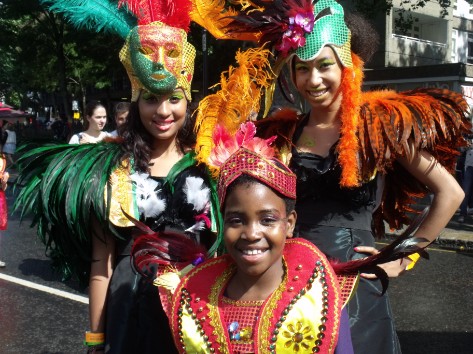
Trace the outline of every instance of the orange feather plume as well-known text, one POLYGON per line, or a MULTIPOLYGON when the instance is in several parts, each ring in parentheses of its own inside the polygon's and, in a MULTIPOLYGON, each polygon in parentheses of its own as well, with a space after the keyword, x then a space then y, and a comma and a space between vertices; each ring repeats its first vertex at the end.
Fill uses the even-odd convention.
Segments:
POLYGON ((352 53, 353 68, 343 67, 342 80, 340 90, 342 95, 341 116, 341 122, 340 141, 338 148, 339 161, 342 168, 342 174, 340 183, 342 186, 351 187, 360 185, 360 176, 358 156, 359 146, 359 141, 357 136, 359 123, 359 110, 361 99, 361 88, 363 77, 363 62, 358 56, 352 53))
MULTIPOLYGON (((238 52, 236 56, 238 67, 232 67, 221 75, 220 90, 214 94, 206 96, 199 104, 197 111, 196 125, 197 139, 196 145, 197 161, 207 163, 213 146, 212 135, 217 124, 224 126, 230 134, 235 134, 241 123, 249 119, 255 119, 260 109, 260 102, 265 88, 269 87, 273 76, 270 69, 270 64, 268 59, 270 52, 264 49, 249 49, 244 52, 238 52)), ((210 169, 215 178, 219 172, 215 169, 210 169)))
POLYGON ((231 7, 226 6, 226 0, 191 0, 192 4, 191 19, 210 32, 216 39, 229 39, 258 42, 260 35, 256 33, 236 33, 228 34, 228 25, 233 21, 233 17, 241 13, 240 12, 231 7))

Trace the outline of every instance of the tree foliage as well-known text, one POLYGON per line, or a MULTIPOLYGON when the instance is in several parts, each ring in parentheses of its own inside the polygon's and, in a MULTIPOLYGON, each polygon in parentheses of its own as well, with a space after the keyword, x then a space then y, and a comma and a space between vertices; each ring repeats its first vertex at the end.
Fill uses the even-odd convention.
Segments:
POLYGON ((59 111, 69 117, 71 112, 71 99, 74 97, 85 101, 88 87, 101 89, 109 87, 116 71, 125 75, 117 55, 122 41, 114 36, 75 29, 65 21, 63 17, 47 11, 40 5, 38 0, 4 0, 0 7, 0 53, 2 57, 0 76, 0 96, 5 97, 6 101, 22 108, 33 107, 35 110, 44 105, 52 105, 58 107, 59 111))
MULTIPOLYGON (((0 97, 4 97, 8 103, 22 108, 33 107, 36 111, 41 105, 51 104, 59 107, 60 111, 69 116, 72 98, 85 102, 93 89, 105 91, 109 90, 114 79, 127 77, 117 56, 123 41, 118 36, 75 29, 61 16, 48 11, 36 0, 0 0, 0 54, 2 58, 0 62, 0 97)), ((202 81, 210 86, 218 82, 221 71, 233 63, 234 53, 242 43, 220 42, 207 35, 208 63, 207 81, 202 79, 204 69, 202 59, 202 30, 193 25, 188 40, 195 45, 198 52, 195 73, 194 86, 200 88, 202 81)), ((369 18, 393 11, 393 0, 338 0, 344 5, 365 14, 369 18)), ((411 27, 413 19, 409 12, 425 6, 434 0, 417 0, 412 1, 402 0, 400 9, 396 12, 396 26, 411 27)), ((446 0, 435 0, 442 7, 440 15, 444 15, 454 1, 446 0)))

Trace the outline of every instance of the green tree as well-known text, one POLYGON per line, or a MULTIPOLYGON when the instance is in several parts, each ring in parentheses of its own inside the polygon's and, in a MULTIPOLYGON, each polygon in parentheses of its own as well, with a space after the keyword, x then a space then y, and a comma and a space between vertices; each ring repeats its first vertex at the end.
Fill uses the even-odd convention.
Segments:
POLYGON ((125 75, 118 58, 117 54, 121 45, 121 40, 111 35, 76 29, 67 23, 62 16, 53 13, 44 9, 37 0, 4 0, 0 7, 0 29, 2 33, 0 41, 0 54, 8 60, 2 60, 0 76, 0 92, 9 101, 24 108, 43 104, 42 100, 46 97, 61 111, 69 117, 71 112, 71 100, 73 96, 85 102, 87 98, 87 87, 93 87, 101 89, 109 87, 114 76, 125 75))

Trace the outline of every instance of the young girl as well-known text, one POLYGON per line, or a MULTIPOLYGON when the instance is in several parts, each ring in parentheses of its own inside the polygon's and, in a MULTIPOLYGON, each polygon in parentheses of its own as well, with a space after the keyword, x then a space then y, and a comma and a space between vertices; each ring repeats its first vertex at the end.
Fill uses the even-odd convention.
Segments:
MULTIPOLYGON (((450 173, 456 159, 455 150, 466 144, 462 136, 470 130, 466 118, 467 104, 460 94, 444 90, 420 89, 402 93, 390 91, 361 92, 363 77, 363 58, 367 59, 376 49, 372 40, 373 29, 358 17, 347 23, 342 6, 334 0, 268 1, 256 0, 249 6, 243 1, 232 2, 243 6, 230 9, 220 6, 206 7, 202 0, 195 0, 199 16, 197 20, 219 38, 251 39, 275 51, 274 65, 267 75, 279 75, 285 64, 289 65, 290 77, 302 98, 310 105, 310 112, 299 117, 283 111, 271 119, 262 119, 258 129, 264 137, 277 134, 282 158, 297 175, 297 235, 309 239, 329 257, 343 262, 378 252, 374 247, 374 234, 383 235, 386 220, 391 228, 398 229, 410 221, 407 215, 415 201, 413 196, 434 195, 428 214, 415 234, 433 242, 455 212, 463 198, 463 192, 450 173), (233 17, 226 15, 232 10, 233 17)), ((382 293, 381 284, 374 274, 363 274, 355 296, 348 305, 355 353, 400 353, 400 348, 387 295, 382 293)), ((400 262, 390 262, 382 266, 389 276, 397 276, 413 265, 407 257, 400 262)), ((266 88, 266 110, 270 108, 274 85, 266 88)))
POLYGON ((86 120, 84 122, 84 126, 85 130, 81 133, 75 134, 70 138, 69 144, 73 144, 96 143, 102 140, 106 137, 110 137, 109 133, 103 131, 107 121, 107 115, 105 107, 101 103, 97 101, 90 101, 86 106, 84 111, 86 120))
MULTIPOLYGON (((200 245, 210 257, 219 246, 217 227, 219 216, 215 188, 204 165, 197 165, 193 152, 193 125, 189 113, 190 89, 194 64, 195 50, 187 41, 186 29, 189 25, 188 6, 165 6, 160 2, 147 2, 147 7, 134 8, 133 3, 127 5, 130 11, 136 11, 138 26, 130 27, 120 57, 132 82, 132 96, 129 114, 122 136, 115 141, 96 144, 45 146, 23 154, 20 182, 26 185, 16 202, 34 212, 40 222, 38 231, 63 269, 85 280, 90 275, 89 290, 90 330, 86 334, 85 341, 91 353, 155 353, 157 341, 161 353, 172 353, 176 351, 159 296, 159 290, 133 270, 130 261, 131 246, 136 224, 144 224, 152 231, 161 234, 178 233, 194 244, 200 245), (38 182, 37 177, 42 175, 39 188, 30 188, 38 182)), ((113 19, 128 18, 126 9, 116 9, 111 1, 103 6, 110 8, 113 19)), ((80 11, 89 14, 92 21, 96 19, 95 7, 84 5, 80 11)), ((74 14, 74 8, 63 6, 65 14, 74 14)))
MULTIPOLYGON (((206 261, 190 272, 180 283, 172 298, 171 324, 175 342, 180 353, 276 353, 308 352, 333 353, 337 342, 341 309, 343 300, 336 276, 324 255, 310 243, 301 239, 291 240, 296 220, 294 208, 296 176, 279 161, 272 159, 273 150, 263 147, 268 142, 252 138, 251 131, 252 122, 235 135, 238 145, 215 142, 217 146, 231 146, 226 154, 214 154, 210 156, 211 162, 220 168, 218 193, 224 220, 224 239, 227 255, 206 261), (236 150, 231 149, 241 144, 236 150)), ((340 353, 353 353, 348 347, 340 353)))

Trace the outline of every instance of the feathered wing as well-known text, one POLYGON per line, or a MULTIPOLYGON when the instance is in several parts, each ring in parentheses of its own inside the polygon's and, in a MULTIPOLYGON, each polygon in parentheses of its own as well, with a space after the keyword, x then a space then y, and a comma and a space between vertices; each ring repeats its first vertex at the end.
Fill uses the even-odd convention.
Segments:
MULTIPOLYGON (((108 143, 73 145, 44 144, 39 146, 30 143, 20 147, 18 163, 20 173, 15 186, 20 190, 13 209, 20 211, 20 220, 31 213, 33 226, 38 226, 37 232, 42 242, 47 246, 47 250, 55 265, 65 278, 76 276, 83 284, 87 284, 90 265, 91 235, 90 223, 92 212, 105 230, 113 232, 113 227, 108 221, 110 203, 105 200, 104 191, 109 188, 108 177, 119 164, 123 156, 121 145, 116 143, 108 143)), ((107 195, 111 195, 110 190, 107 195)))
POLYGON ((117 9, 117 3, 109 0, 40 0, 42 4, 46 5, 50 11, 63 14, 76 28, 84 28, 95 31, 105 31, 118 34, 121 38, 125 39, 130 31, 136 24, 136 20, 124 9, 117 9))
POLYGON ((386 175, 385 189, 381 205, 378 209, 375 218, 378 230, 384 234, 384 226, 381 219, 386 220, 391 228, 397 229, 410 222, 407 213, 413 211, 410 206, 414 203, 414 198, 424 197, 428 192, 426 187, 409 176, 399 163, 395 162, 396 157, 405 156, 409 146, 417 150, 424 149, 434 156, 448 171, 453 172, 459 148, 467 145, 462 136, 470 132, 471 126, 467 119, 469 107, 460 93, 439 89, 426 88, 398 93, 388 90, 363 93, 358 131, 360 146, 360 174, 364 180, 369 179, 376 171, 383 172, 390 171, 386 175))

